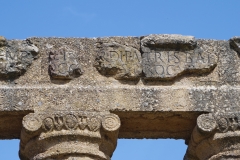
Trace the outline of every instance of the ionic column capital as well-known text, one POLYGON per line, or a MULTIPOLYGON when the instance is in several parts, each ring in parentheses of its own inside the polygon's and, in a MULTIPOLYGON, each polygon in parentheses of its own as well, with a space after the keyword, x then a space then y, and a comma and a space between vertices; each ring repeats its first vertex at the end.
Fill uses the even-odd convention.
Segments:
POLYGON ((112 154, 116 147, 118 134, 118 131, 120 127, 120 120, 118 116, 114 114, 110 113, 91 112, 71 111, 54 111, 56 112, 51 112, 31 113, 25 116, 22 121, 23 126, 21 134, 21 138, 20 155, 21 159, 32 159, 36 160, 47 159, 69 159, 71 158, 88 160, 93 159, 105 160, 109 160, 112 154))
POLYGON ((200 115, 197 119, 197 124, 192 133, 191 140, 189 141, 188 148, 187 152, 185 156, 185 160, 210 160, 229 159, 227 158, 236 159, 240 159, 240 113, 233 113, 215 114, 209 113, 200 115))

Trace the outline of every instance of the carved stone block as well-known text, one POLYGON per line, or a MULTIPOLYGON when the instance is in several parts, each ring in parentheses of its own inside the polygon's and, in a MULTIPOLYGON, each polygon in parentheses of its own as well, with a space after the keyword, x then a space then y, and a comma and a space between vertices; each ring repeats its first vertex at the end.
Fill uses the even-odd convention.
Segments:
POLYGON ((28 40, 20 41, 7 41, 4 37, 0 37, 0 77, 3 78, 15 78, 23 74, 31 64, 33 60, 37 58, 38 52, 38 48, 28 40))
POLYGON ((141 49, 143 53, 142 55, 143 63, 142 61, 143 67, 143 72, 145 75, 146 79, 169 80, 189 72, 198 73, 205 73, 211 71, 216 65, 217 61, 217 57, 214 53, 210 53, 203 49, 198 46, 198 42, 192 36, 170 35, 149 35, 141 39, 141 49))
POLYGON ((58 159, 105 160, 110 158, 116 146, 117 138, 166 138, 185 139, 189 146, 185 160, 240 159, 240 79, 240 55, 238 54, 239 38, 233 38, 229 41, 218 40, 196 39, 190 36, 170 35, 152 35, 143 37, 72 38, 33 38, 26 40, 7 40, 0 36, 0 75, 6 79, 0 79, 0 139, 21 139, 20 152, 21 159, 58 159), (67 84, 61 80, 71 79, 79 76, 82 72, 82 67, 87 71, 85 75, 67 84), (24 75, 18 78, 27 69, 24 75), (120 131, 120 118, 122 123, 120 131))
POLYGON ((140 76, 142 72, 141 61, 142 63, 141 57, 141 53, 136 49, 132 47, 119 44, 115 42, 110 42, 108 43, 101 43, 99 49, 100 47, 100 50, 95 62, 95 66, 100 73, 106 76, 112 76, 116 78, 117 79, 138 79, 140 76))
POLYGON ((77 58, 76 51, 73 50, 67 47, 63 47, 57 50, 51 51, 50 50, 49 57, 49 71, 51 78, 56 79, 71 79, 79 77, 83 72, 81 68, 79 62, 78 64, 77 58))
POLYGON ((240 54, 240 37, 234 37, 229 40, 230 44, 230 45, 234 50, 240 54))
POLYGON ((233 113, 220 113, 215 115, 211 114, 204 114, 199 116, 197 120, 197 125, 200 132, 202 131, 213 132, 215 131, 220 133, 224 133, 229 131, 233 131, 240 130, 240 113, 236 112, 236 113, 231 112, 233 113))
POLYGON ((96 160, 94 159, 103 160, 110 160, 112 154, 115 149, 117 143, 118 131, 120 127, 120 120, 118 116, 114 114, 106 113, 89 112, 71 111, 48 111, 50 112, 32 113, 25 116, 22 123, 23 127, 21 135, 20 154, 21 159, 79 159, 96 160))
POLYGON ((197 119, 197 125, 193 131, 186 155, 185 156, 184 160, 207 160, 205 159, 214 160, 225 159, 238 160, 240 157, 240 151, 239 153, 240 145, 240 138, 239 140, 240 132, 240 113, 237 112, 233 113, 219 113, 214 115, 212 113, 200 115, 197 119))

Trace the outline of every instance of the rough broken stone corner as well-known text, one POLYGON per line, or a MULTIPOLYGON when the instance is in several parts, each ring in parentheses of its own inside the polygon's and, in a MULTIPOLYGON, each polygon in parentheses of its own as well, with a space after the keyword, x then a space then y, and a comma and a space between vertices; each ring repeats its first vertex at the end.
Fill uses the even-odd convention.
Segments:
POLYGON ((0 139, 20 139, 20 148, 19 155, 22 160, 72 159, 95 160, 110 160, 116 148, 118 138, 164 138, 185 139, 188 147, 183 160, 227 160, 240 159, 240 93, 239 89, 240 77, 240 62, 239 58, 240 50, 240 37, 232 37, 228 41, 220 40, 197 39, 192 36, 174 35, 150 35, 139 37, 70 38, 29 38, 25 40, 8 40, 0 35, 0 139))

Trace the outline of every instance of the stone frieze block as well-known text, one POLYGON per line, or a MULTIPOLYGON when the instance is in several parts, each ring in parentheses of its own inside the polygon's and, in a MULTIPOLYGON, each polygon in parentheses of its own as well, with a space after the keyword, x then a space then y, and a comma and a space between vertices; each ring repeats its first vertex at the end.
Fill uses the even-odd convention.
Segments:
POLYGON ((37 57, 39 49, 27 39, 22 41, 18 40, 14 40, 10 41, 6 40, 5 38, 0 36, 0 77, 3 78, 16 78, 23 74, 31 64, 37 57))
POLYGON ((206 73, 210 72, 216 66, 217 62, 217 57, 216 53, 208 51, 204 45, 202 45, 200 41, 195 40, 195 38, 191 36, 173 35, 151 35, 141 38, 142 61, 143 72, 146 79, 150 79, 165 80, 173 79, 183 74, 190 73, 195 73, 199 74, 206 73))
POLYGON ((112 76, 116 78, 117 79, 137 79, 141 76, 142 70, 141 61, 142 63, 141 55, 140 51, 130 46, 123 45, 116 42, 112 42, 104 43, 104 42, 99 44, 99 49, 97 57, 95 61, 95 66, 99 72, 103 75, 108 76, 112 76))
POLYGON ((76 78, 83 74, 83 72, 77 59, 77 52, 67 47, 61 47, 60 49, 54 50, 49 52, 49 73, 52 79, 71 79, 76 78))

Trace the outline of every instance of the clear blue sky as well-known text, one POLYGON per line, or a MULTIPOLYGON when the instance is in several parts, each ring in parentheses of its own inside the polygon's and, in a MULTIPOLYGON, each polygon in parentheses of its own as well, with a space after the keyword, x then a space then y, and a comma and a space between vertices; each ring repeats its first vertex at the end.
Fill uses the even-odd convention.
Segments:
MULTIPOLYGON (((144 0, 89 0, 43 0, 35 1, 31 0, 17 1, 12 1, 0 0, 0 16, 1 20, 0 29, 0 35, 4 36, 9 39, 24 39, 28 37, 91 37, 114 36, 138 36, 150 34, 175 34, 192 35, 198 38, 218 39, 227 40, 234 36, 240 36, 240 1, 238 0, 183 0, 179 1, 175 0, 144 0)), ((182 159, 186 149, 183 140, 119 140, 118 147, 115 152, 112 160, 178 160, 182 159)), ((0 141, 0 160, 18 160, 18 140, 12 141, 0 141)))

